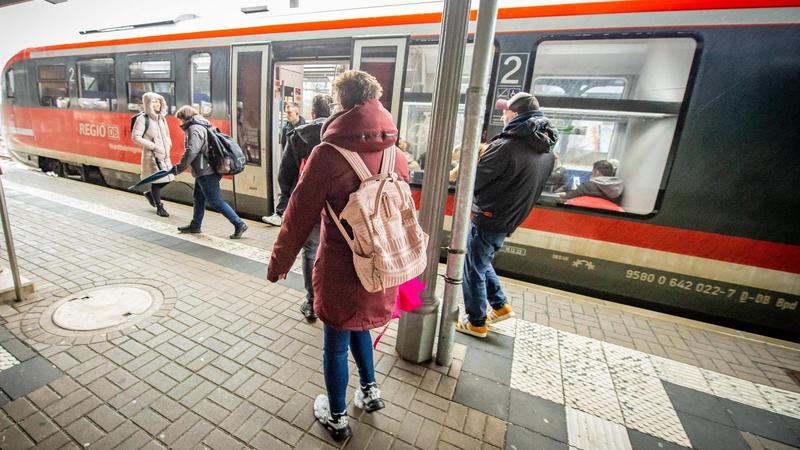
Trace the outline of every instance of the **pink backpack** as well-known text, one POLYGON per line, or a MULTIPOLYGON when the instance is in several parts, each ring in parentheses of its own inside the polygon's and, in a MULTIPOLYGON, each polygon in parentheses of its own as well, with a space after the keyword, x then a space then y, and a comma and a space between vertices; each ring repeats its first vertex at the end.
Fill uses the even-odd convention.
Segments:
POLYGON ((328 202, 328 211, 353 253, 353 260, 357 275, 363 286, 369 292, 376 292, 399 285, 421 274, 426 266, 426 252, 428 237, 422 230, 417 220, 415 208, 409 185, 394 173, 396 147, 384 149, 380 173, 373 176, 359 155, 355 152, 327 143, 336 149, 347 161, 361 180, 360 189, 350 194, 347 204, 340 215, 336 215, 328 202), (342 225, 342 220, 346 220, 353 232, 352 240, 342 225))

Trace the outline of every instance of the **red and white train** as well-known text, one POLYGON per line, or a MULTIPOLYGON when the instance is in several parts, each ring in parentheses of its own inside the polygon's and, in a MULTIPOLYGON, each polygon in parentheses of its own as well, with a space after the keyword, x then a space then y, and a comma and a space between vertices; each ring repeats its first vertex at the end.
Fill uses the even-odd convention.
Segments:
MULTIPOLYGON (((498 255, 495 263, 501 272, 543 284, 796 339, 800 338, 800 234, 797 220, 800 126, 800 1, 762 0, 629 0, 502 8, 499 12, 485 128, 489 137, 500 130, 499 112, 492 110, 495 100, 522 90, 534 93, 563 134, 556 150, 572 184, 586 180, 594 160, 616 158, 625 187, 620 211, 564 204, 548 193, 498 255)), ((172 108, 193 103, 215 124, 238 139, 249 158, 245 172, 222 182, 225 195, 241 213, 257 216, 271 213, 277 192, 275 177, 280 150, 277 141, 286 102, 300 103, 305 114, 315 92, 329 92, 331 81, 346 68, 359 68, 374 73, 384 86, 384 101, 416 156, 424 159, 429 132, 430 116, 441 14, 433 9, 414 14, 378 6, 370 10, 329 12, 264 20, 263 24, 239 28, 77 43, 25 49, 5 64, 2 75, 3 125, 9 148, 17 158, 44 169, 87 176, 98 172, 110 186, 126 187, 138 179, 140 148, 131 142, 129 124, 144 91, 162 92, 172 108)), ((167 197, 190 200, 190 188, 175 182, 164 192, 167 197)), ((183 142, 176 119, 169 118, 174 143, 183 142)), ((472 47, 469 43, 463 78, 467 80, 472 47)), ((183 149, 176 145, 171 154, 176 160, 183 149)))

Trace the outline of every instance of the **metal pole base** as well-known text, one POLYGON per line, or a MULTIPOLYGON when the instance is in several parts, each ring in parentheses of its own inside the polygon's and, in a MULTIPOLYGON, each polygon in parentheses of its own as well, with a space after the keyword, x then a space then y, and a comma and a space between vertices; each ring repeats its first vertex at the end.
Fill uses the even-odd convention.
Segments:
POLYGON ((403 312, 399 322, 398 333, 398 337, 396 343, 396 349, 402 359, 415 363, 421 363, 431 360, 433 356, 433 345, 438 323, 438 307, 432 311, 423 313, 411 312, 403 312))

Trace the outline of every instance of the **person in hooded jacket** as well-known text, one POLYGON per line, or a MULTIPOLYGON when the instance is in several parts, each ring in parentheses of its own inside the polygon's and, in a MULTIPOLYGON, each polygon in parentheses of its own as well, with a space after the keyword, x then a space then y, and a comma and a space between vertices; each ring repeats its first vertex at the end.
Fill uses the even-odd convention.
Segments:
MULTIPOLYGON (((142 146, 141 169, 141 179, 147 177, 160 170, 171 170, 173 166, 170 159, 171 141, 170 134, 166 119, 167 109, 166 101, 161 95, 151 92, 143 94, 143 113, 136 118, 132 131, 133 140, 142 146)), ((161 189, 175 178, 174 174, 169 174, 152 182, 150 190, 143 193, 151 206, 155 207, 157 215, 164 217, 170 217, 161 200, 161 189)))
MULTIPOLYGON (((379 173, 383 151, 395 144, 398 132, 391 115, 380 103, 381 86, 373 76, 363 71, 352 70, 344 73, 332 83, 334 96, 343 109, 331 116, 322 128, 322 143, 313 150, 290 198, 283 223, 272 251, 267 276, 272 283, 285 277, 312 230, 322 220, 320 245, 313 273, 314 310, 324 324, 323 367, 327 395, 319 395, 314 402, 314 415, 336 440, 345 440, 351 433, 346 412, 346 391, 348 383, 348 347, 352 353, 359 370, 360 388, 356 389, 354 403, 357 408, 371 412, 385 407, 375 380, 370 330, 387 324, 391 318, 397 295, 397 287, 373 293, 366 292, 356 274, 351 249, 325 208, 328 201, 336 214, 340 214, 348 202, 349 196, 359 188, 361 181, 344 157, 330 143, 358 153, 372 173, 379 173)), ((401 179, 408 180, 408 165, 403 153, 397 150, 394 171, 401 179)))
POLYGON ((586 182, 581 184, 575 189, 571 191, 558 194, 565 199, 569 199, 582 196, 587 196, 603 198, 619 205, 624 189, 622 180, 616 176, 616 168, 612 161, 606 160, 601 160, 594 163, 591 178, 586 182))
POLYGON ((243 233, 248 229, 247 225, 225 201, 222 197, 220 186, 221 175, 217 174, 209 162, 208 155, 208 128, 211 124, 194 108, 188 105, 179 108, 175 115, 182 123, 181 127, 185 132, 184 153, 179 163, 173 167, 172 173, 177 174, 191 167, 192 175, 195 179, 193 195, 193 217, 189 225, 178 227, 179 233, 201 233, 206 204, 223 214, 234 226, 234 232, 229 239, 240 239, 243 233))
MULTIPOLYGON (((333 100, 329 95, 319 94, 312 99, 311 122, 296 127, 288 133, 285 147, 279 169, 278 182, 282 193, 290 197, 297 183, 299 177, 311 152, 321 141, 321 131, 324 123, 331 114, 331 107, 333 100)), ((307 320, 312 322, 317 319, 313 306, 314 300, 314 293, 312 279, 312 273, 320 240, 320 226, 318 223, 314 228, 303 246, 303 263, 302 267, 307 300, 300 307, 301 312, 307 320)))
POLYGON ((462 288, 466 315, 457 322, 456 331, 478 337, 487 337, 488 325, 513 317, 514 313, 506 298, 492 264, 493 257, 502 246, 505 240, 527 217, 541 194, 554 166, 555 158, 551 151, 558 138, 558 132, 544 116, 535 97, 525 92, 521 92, 506 100, 499 100, 496 106, 503 111, 503 120, 506 125, 501 133, 493 138, 478 162, 474 190, 473 219, 467 246, 462 288), (487 303, 493 308, 487 313, 487 303))

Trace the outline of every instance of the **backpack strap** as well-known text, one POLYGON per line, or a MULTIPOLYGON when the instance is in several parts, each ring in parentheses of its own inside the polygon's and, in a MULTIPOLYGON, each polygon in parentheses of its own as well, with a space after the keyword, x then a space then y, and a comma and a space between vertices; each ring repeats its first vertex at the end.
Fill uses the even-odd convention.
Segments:
POLYGON ((336 225, 345 241, 351 249, 352 252, 355 253, 354 239, 351 239, 349 235, 344 228, 342 224, 340 219, 333 209, 330 203, 326 201, 327 210, 329 215, 336 225))
POLYGON ((388 175, 394 171, 396 155, 396 147, 392 146, 384 150, 382 160, 380 171, 381 175, 388 175))
POLYGON ((372 177, 373 176, 361 158, 357 153, 347 149, 345 149, 329 142, 323 142, 329 145, 336 149, 345 159, 353 169, 362 182, 372 177))

